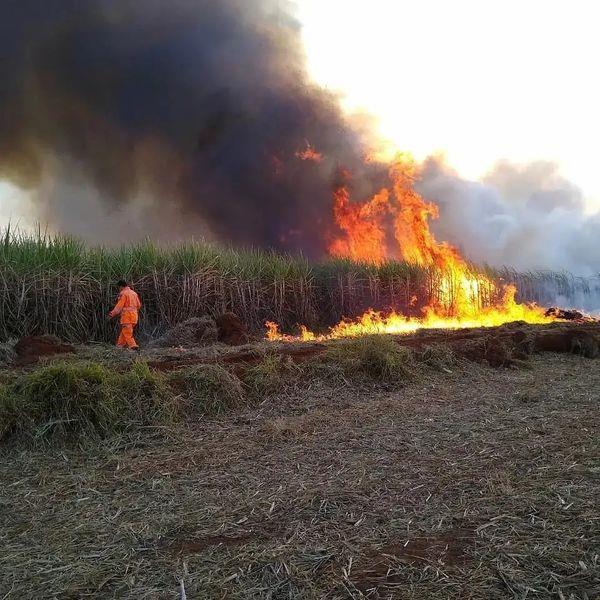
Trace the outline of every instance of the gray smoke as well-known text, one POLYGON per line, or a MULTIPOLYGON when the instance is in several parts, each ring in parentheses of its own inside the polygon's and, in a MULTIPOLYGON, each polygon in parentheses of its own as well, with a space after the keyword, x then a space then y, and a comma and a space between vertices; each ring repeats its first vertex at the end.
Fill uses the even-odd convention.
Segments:
POLYGON ((551 269, 556 270, 567 270, 576 275, 589 276, 600 273, 600 214, 590 215, 585 213, 582 193, 575 185, 561 177, 555 164, 541 161, 522 166, 500 161, 481 183, 463 179, 438 160, 430 159, 424 163, 423 178, 418 187, 422 195, 440 205, 440 218, 432 224, 438 238, 446 240, 458 247, 471 260, 497 267, 508 266, 521 270, 551 269))
POLYGON ((440 218, 431 225, 438 238, 448 241, 460 249, 464 256, 476 263, 525 272, 535 271, 535 278, 520 280, 521 299, 548 305, 579 308, 587 312, 600 312, 600 214, 586 215, 581 191, 572 183, 560 176, 558 166, 546 160, 519 166, 502 160, 481 182, 468 181, 460 177, 438 159, 430 158, 423 164, 423 177, 418 186, 420 193, 440 206, 440 218))

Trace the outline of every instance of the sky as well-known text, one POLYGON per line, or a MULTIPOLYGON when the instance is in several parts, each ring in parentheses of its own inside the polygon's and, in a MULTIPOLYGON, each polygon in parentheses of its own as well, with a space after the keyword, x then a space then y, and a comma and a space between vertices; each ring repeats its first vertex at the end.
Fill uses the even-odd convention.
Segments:
MULTIPOLYGON (((600 55, 600 37, 596 32, 600 14, 600 2, 593 0, 339 0, 296 0, 311 76, 318 83, 339 94, 348 113, 366 113, 374 117, 379 135, 388 142, 388 148, 409 151, 419 160, 432 153, 445 154, 446 160, 462 177, 478 180, 501 158, 520 163, 541 159, 555 161, 564 175, 582 189, 589 211, 600 210, 600 180, 596 163, 596 144, 600 137, 600 86, 597 75, 597 59, 600 55)), ((0 224, 12 221, 26 224, 30 208, 27 196, 5 182, 0 182, 0 224)))
POLYGON ((445 154, 447 162, 465 178, 480 179, 500 158, 519 163, 547 159, 558 163, 561 173, 581 188, 590 211, 600 210, 600 181, 597 163, 597 143, 600 138, 600 84, 596 74, 600 47, 597 25, 600 17, 600 2, 594 0, 371 0, 297 0, 310 71, 315 81, 341 94, 346 110, 371 113, 377 120, 378 132, 396 148, 411 152, 419 160, 434 152, 445 154))

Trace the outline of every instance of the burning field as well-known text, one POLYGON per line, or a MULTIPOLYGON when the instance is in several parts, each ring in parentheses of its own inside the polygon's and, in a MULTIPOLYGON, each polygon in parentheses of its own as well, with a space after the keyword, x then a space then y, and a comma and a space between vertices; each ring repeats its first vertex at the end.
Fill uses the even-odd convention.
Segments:
MULTIPOLYGON (((21 0, 0 13, 0 27, 10 60, 0 60, 0 177, 27 191, 32 214, 60 234, 21 233, 7 226, 0 244, 0 598, 417 599, 600 599, 599 455, 600 321, 577 309, 598 306, 595 221, 584 221, 579 195, 550 169, 551 181, 506 186, 527 191, 522 213, 495 199, 487 251, 473 252, 477 220, 462 224, 442 193, 450 176, 437 158, 420 164, 404 153, 383 159, 370 128, 343 113, 338 97, 314 84, 306 69, 298 25, 290 3, 273 0, 122 1, 112 0, 21 0), (115 283, 125 278, 141 298, 136 353, 114 348, 116 326, 106 318, 115 301, 115 283), (517 270, 503 266, 501 256, 522 252, 518 267, 528 269, 527 248, 551 246, 559 258, 547 266, 576 266, 581 277, 562 270, 517 270), (569 222, 572 253, 544 231, 555 207, 569 222), (526 215, 528 246, 511 216, 526 215)), ((122 335, 132 330, 140 303, 136 299, 122 335)))
MULTIPOLYGON (((331 255, 363 263, 379 265, 395 259, 431 272, 429 302, 423 305, 421 298, 421 316, 411 317, 392 310, 385 314, 370 309, 356 319, 347 319, 332 327, 328 333, 318 336, 301 325, 299 337, 281 334, 276 323, 268 322, 268 340, 292 340, 331 339, 361 335, 388 333, 392 334, 409 333, 428 328, 449 328, 492 327, 515 321, 537 324, 549 323, 556 319, 556 315, 532 303, 519 303, 515 301, 517 290, 514 284, 496 281, 465 261, 456 248, 444 242, 438 242, 430 230, 430 219, 439 217, 437 206, 424 200, 415 190, 414 185, 418 170, 410 158, 399 156, 389 172, 390 187, 384 187, 372 198, 364 202, 351 202, 347 185, 341 183, 335 188, 333 210, 336 222, 341 232, 340 236, 334 239, 329 248, 331 255), (394 241, 390 248, 389 237, 394 241)), ((409 300, 412 305, 419 303, 418 295, 409 300)))
MULTIPOLYGON (((515 300, 516 287, 467 264, 453 247, 437 242, 429 230, 430 206, 397 180, 384 213, 417 246, 400 260, 343 261, 313 266, 295 259, 192 245, 166 250, 148 245, 116 251, 88 248, 70 239, 7 237, 0 253, 6 294, 0 322, 6 331, 34 334, 2 344, 0 378, 1 528, 0 591, 4 597, 177 598, 375 598, 563 598, 593 600, 600 594, 599 531, 597 513, 599 454, 596 361, 600 355, 600 324, 577 311, 551 310, 515 300), (104 316, 110 301, 108 281, 129 268, 145 303, 142 352, 129 354, 99 341, 82 343, 80 339, 110 335, 104 316), (357 300, 399 307, 405 298, 405 311, 371 310, 335 324, 335 307, 348 306, 348 291, 364 290, 353 275, 362 271, 371 277, 370 294, 357 300), (314 334, 304 324, 323 306, 328 317, 314 334), (265 316, 287 323, 288 334, 269 320, 265 336, 265 316), (402 193, 410 194, 410 214, 402 213, 402 193), (40 332, 63 332, 68 341, 40 332)), ((331 252, 358 252, 362 237, 349 225, 331 252)), ((352 226, 382 232, 387 224, 362 217, 352 226)), ((408 252, 409 241, 394 247, 408 252)))
MULTIPOLYGON (((144 336, 151 339, 185 319, 233 311, 257 334, 268 324, 269 339, 324 339, 362 334, 413 332, 419 329, 495 326, 517 320, 542 324, 554 320, 538 304, 564 299, 564 273, 528 273, 524 278, 494 261, 495 269, 475 264, 489 253, 459 252, 469 236, 436 237, 432 229, 446 200, 435 193, 439 205, 418 193, 431 188, 432 165, 445 172, 439 159, 417 163, 406 153, 387 154, 369 121, 352 118, 341 109, 340 98, 315 84, 307 68, 299 26, 291 3, 272 0, 177 0, 155 3, 65 0, 63 7, 48 7, 40 0, 25 0, 2 16, 10 59, 0 64, 3 138, 0 142, 0 177, 30 192, 31 214, 56 231, 79 235, 89 243, 103 242, 113 249, 84 246, 70 237, 15 238, 8 230, 0 254, 0 275, 4 290, 0 326, 2 340, 25 334, 55 334, 69 341, 106 341, 112 334, 104 319, 113 280, 126 276, 145 297, 144 336), (201 236, 212 244, 183 242, 201 236)), ((549 207, 579 207, 577 193, 555 176, 528 191, 528 205, 546 198, 549 207)), ((496 238, 510 237, 502 211, 496 206, 496 238)), ((598 282, 578 282, 592 298, 598 293, 598 282)), ((539 218, 530 236, 542 238, 544 218, 539 218)), ((504 168, 505 179, 517 175, 504 168)))
MULTIPOLYGON (((420 168, 402 155, 389 168, 376 194, 352 200, 350 174, 340 171, 330 206, 333 226, 322 231, 329 257, 319 262, 263 251, 244 251, 201 243, 164 247, 146 243, 111 249, 88 246, 70 237, 23 236, 7 230, 0 252, 2 285, 0 398, 1 506, 0 591, 4 597, 352 599, 365 598, 552 598, 594 600, 600 597, 600 530, 598 526, 599 427, 596 359, 600 358, 600 323, 582 312, 535 303, 577 281, 564 274, 510 272, 471 265, 452 244, 438 241, 429 226, 439 213, 414 189, 420 168), (105 344, 114 334, 105 317, 113 300, 110 284, 125 274, 142 297, 141 352, 128 354, 105 344)), ((295 157, 319 165, 324 156, 309 145, 295 157)))
POLYGON ((349 172, 342 172, 333 192, 331 211, 337 227, 323 236, 333 236, 328 247, 329 256, 318 262, 309 262, 302 257, 263 251, 238 250, 194 242, 160 248, 149 242, 113 249, 90 247, 75 238, 22 235, 6 229, 0 255, 0 275, 5 290, 0 328, 4 340, 20 334, 56 334, 71 341, 106 340, 112 336, 104 317, 112 301, 110 285, 125 274, 144 298, 142 336, 149 340, 187 319, 229 311, 239 314, 252 333, 272 341, 311 341, 366 335, 412 333, 424 329, 452 329, 493 327, 517 321, 529 324, 547 324, 569 318, 587 319, 580 311, 544 307, 535 300, 595 298, 599 290, 596 280, 545 271, 522 274, 505 268, 496 270, 469 263, 454 246, 437 240, 429 227, 438 214, 436 205, 423 199, 414 188, 420 170, 410 158, 400 155, 389 169, 389 185, 367 200, 350 200, 349 172))

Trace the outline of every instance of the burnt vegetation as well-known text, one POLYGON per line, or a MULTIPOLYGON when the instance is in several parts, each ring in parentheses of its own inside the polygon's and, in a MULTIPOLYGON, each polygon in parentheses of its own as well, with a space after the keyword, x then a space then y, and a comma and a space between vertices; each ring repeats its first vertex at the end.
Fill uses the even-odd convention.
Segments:
POLYGON ((326 342, 289 343, 257 342, 239 347, 216 343, 216 332, 212 344, 190 344, 187 348, 151 346, 137 356, 104 346, 71 346, 49 336, 23 338, 16 343, 5 344, 4 377, 0 385, 0 440, 75 440, 87 437, 98 439, 149 426, 164 426, 193 421, 208 415, 222 414, 250 403, 259 402, 286 389, 323 381, 388 388, 399 387, 437 372, 451 373, 457 365, 478 364, 496 368, 529 368, 531 356, 541 353, 573 354, 591 360, 600 357, 600 325, 559 323, 542 326, 514 323, 491 329, 451 330, 424 330, 412 335, 372 335, 326 342))
POLYGON ((41 364, 3 368, 0 379, 0 451, 3 455, 0 523, 6 539, 0 558, 0 591, 24 596, 181 597, 221 598, 224 592, 233 598, 471 598, 510 597, 595 599, 600 591, 597 514, 598 427, 597 364, 582 356, 582 337, 598 342, 598 326, 570 324, 538 327, 508 326, 489 331, 429 331, 410 336, 377 336, 320 343, 282 343, 144 350, 142 356, 124 355, 101 345, 76 347, 76 354, 43 357, 41 364), (552 352, 543 351, 539 341, 552 339, 552 352))

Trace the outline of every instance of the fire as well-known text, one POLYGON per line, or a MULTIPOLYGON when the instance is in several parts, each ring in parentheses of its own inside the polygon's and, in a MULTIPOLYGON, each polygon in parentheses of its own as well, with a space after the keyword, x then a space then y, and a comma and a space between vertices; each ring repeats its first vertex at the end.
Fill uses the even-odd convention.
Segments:
POLYGON ((445 242, 438 242, 429 227, 430 220, 438 218, 439 214, 437 205, 423 199, 414 189, 414 183, 418 176, 418 170, 413 160, 405 155, 400 155, 389 170, 391 188, 384 188, 367 201, 360 203, 351 201, 347 185, 348 173, 343 173, 342 181, 334 189, 333 212, 335 221, 341 233, 330 244, 329 251, 334 256, 380 265, 392 257, 430 269, 439 274, 433 300, 423 310, 423 314, 420 318, 409 317, 394 311, 387 314, 369 310, 355 320, 345 320, 330 329, 329 333, 318 336, 303 327, 298 337, 283 335, 275 323, 268 323, 267 340, 301 339, 305 341, 382 333, 398 334, 411 333, 423 328, 446 328, 491 327, 518 320, 534 323, 548 323, 555 319, 545 315, 543 309, 534 305, 518 304, 515 299, 517 290, 514 286, 498 284, 483 274, 472 270, 456 248, 445 242))
POLYGON ((516 287, 508 285, 505 289, 504 299, 500 305, 474 309, 470 314, 466 313, 454 316, 443 316, 428 307, 422 318, 412 318, 393 311, 387 315, 370 309, 355 320, 345 320, 332 327, 327 334, 317 335, 302 326, 299 336, 292 336, 281 333, 277 324, 271 322, 267 322, 267 339, 271 341, 319 341, 376 334, 410 334, 425 328, 452 329, 482 327, 491 327, 514 321, 524 321, 530 323, 548 323, 554 321, 554 317, 545 317, 543 309, 533 305, 520 304, 515 301, 516 287))
POLYGON ((315 162, 319 162, 323 159, 323 155, 312 147, 310 143, 306 139, 306 145, 304 149, 298 150, 295 154, 296 157, 302 160, 306 160, 315 162))
POLYGON ((330 253, 335 256, 349 258, 361 262, 380 264, 389 258, 400 258, 409 263, 425 266, 434 266, 444 270, 460 263, 466 271, 466 264, 456 249, 444 242, 437 242, 429 228, 429 220, 438 218, 440 212, 435 204, 425 201, 414 189, 413 185, 418 176, 417 168, 413 160, 407 155, 399 155, 390 169, 391 190, 384 188, 369 200, 363 203, 351 202, 346 180, 350 178, 347 172, 342 172, 341 183, 335 187, 333 211, 336 224, 343 233, 330 244, 330 253), (391 253, 388 248, 387 233, 390 218, 397 247, 391 253))
MULTIPOLYGON (((336 239, 330 244, 329 251, 333 256, 351 259, 355 261, 379 264, 383 263, 387 256, 385 244, 385 233, 383 227, 384 214, 390 210, 388 189, 383 189, 370 200, 362 204, 351 203, 348 189, 344 184, 340 184, 334 191, 334 203, 333 208, 335 220, 345 235, 336 239)), ((341 174, 346 177, 347 173, 341 174)))

